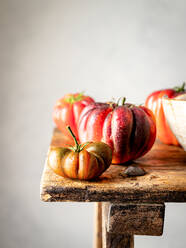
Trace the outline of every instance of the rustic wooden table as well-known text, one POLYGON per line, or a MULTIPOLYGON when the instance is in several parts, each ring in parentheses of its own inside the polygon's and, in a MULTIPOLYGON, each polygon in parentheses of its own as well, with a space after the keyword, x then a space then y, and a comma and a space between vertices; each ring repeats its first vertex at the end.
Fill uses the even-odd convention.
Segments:
MULTIPOLYGON (((84 181, 65 179, 55 174, 48 166, 46 161, 41 181, 41 200, 48 202, 61 201, 96 202, 95 219, 95 237, 94 248, 109 248, 107 247, 118 248, 123 247, 125 248, 134 247, 134 235, 152 235, 157 236, 162 235, 164 222, 165 202, 186 202, 186 154, 181 147, 168 146, 157 142, 151 151, 143 157, 135 161, 134 165, 139 165, 145 169, 147 173, 145 176, 135 177, 127 177, 123 172, 127 166, 115 165, 111 165, 107 171, 98 179, 93 181, 84 181)), ((61 133, 55 128, 50 146, 62 146, 67 142, 61 133)))

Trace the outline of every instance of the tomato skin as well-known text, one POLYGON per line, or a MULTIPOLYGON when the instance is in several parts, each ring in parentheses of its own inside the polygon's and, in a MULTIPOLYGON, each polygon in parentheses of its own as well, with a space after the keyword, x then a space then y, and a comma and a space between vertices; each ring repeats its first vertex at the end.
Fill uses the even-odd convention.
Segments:
POLYGON ((156 91, 150 94, 147 98, 145 102, 145 106, 150 109, 154 114, 156 119, 157 131, 157 136, 161 142, 162 142, 169 145, 176 145, 178 146, 179 144, 176 138, 172 132, 166 120, 164 113, 162 101, 162 98, 166 96, 169 98, 173 98, 185 92, 184 87, 184 83, 183 86, 180 88, 177 87, 177 90, 173 89, 167 89, 156 91))
POLYGON ((79 138, 81 142, 93 141, 102 141, 109 145, 113 151, 112 163, 117 164, 125 163, 130 160, 136 159, 144 154, 150 150, 155 140, 156 134, 156 128, 155 119, 152 112, 145 107, 137 107, 133 105, 129 104, 125 104, 122 106, 118 106, 113 104, 101 103, 94 103, 83 109, 79 121, 78 130, 79 134, 79 138))
POLYGON ((67 178, 85 180, 90 180, 98 177, 110 166, 112 158, 112 149, 106 144, 102 142, 91 142, 85 146, 85 148, 78 152, 77 151, 73 151, 69 148, 61 147, 51 147, 49 152, 48 159, 48 164, 53 171, 57 174, 63 177, 67 178))
POLYGON ((53 120, 59 130, 64 133, 64 135, 68 137, 69 138, 71 138, 70 134, 66 128, 67 126, 71 126, 73 132, 76 136, 78 139, 77 124, 79 120, 79 117, 81 113, 84 108, 85 107, 91 103, 95 102, 94 101, 91 97, 87 96, 84 95, 80 93, 75 93, 77 94, 67 94, 56 102, 53 112, 53 120))

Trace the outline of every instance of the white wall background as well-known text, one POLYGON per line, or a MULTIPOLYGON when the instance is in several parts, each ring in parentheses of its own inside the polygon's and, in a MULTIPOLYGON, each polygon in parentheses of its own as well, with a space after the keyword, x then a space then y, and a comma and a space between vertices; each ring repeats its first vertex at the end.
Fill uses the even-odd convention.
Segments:
MULTIPOLYGON (((186 2, 179 0, 143 0, 139 1, 127 0, 59 0, 0 0, 0 75, 1 141, 0 206, 0 248, 7 248, 58 248, 91 247, 93 236, 93 203, 87 204, 81 203, 41 203, 39 197, 39 185, 45 157, 49 144, 53 126, 51 118, 52 107, 55 101, 65 93, 85 90, 90 95, 98 100, 110 100, 114 97, 126 96, 130 102, 143 103, 147 95, 153 90, 166 87, 170 87, 186 79, 186 2)), ((166 216, 164 233, 163 237, 135 237, 136 248, 146 247, 184 248, 186 243, 185 227, 186 219, 186 204, 168 204, 166 210, 166 216)))

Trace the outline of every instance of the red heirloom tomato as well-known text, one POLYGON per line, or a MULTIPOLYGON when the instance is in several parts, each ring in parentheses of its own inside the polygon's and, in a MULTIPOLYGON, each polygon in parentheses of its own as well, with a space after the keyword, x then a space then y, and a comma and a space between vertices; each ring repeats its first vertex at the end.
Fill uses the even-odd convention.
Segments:
POLYGON ((145 107, 141 106, 138 107, 131 104, 124 103, 124 100, 121 107, 117 104, 111 103, 94 103, 86 107, 82 112, 79 121, 79 126, 78 130, 79 134, 79 138, 81 142, 94 141, 102 141, 108 144, 112 148, 113 152, 112 163, 118 164, 126 162, 130 160, 134 160, 148 152, 151 148, 155 140, 156 134, 156 128, 155 119, 152 112, 145 107))
POLYGON ((184 86, 185 88, 185 83, 182 83, 184 84, 180 87, 176 87, 172 89, 165 89, 153 92, 147 98, 145 104, 145 106, 152 110, 154 114, 156 119, 157 131, 157 136, 159 139, 161 141, 166 144, 179 145, 179 144, 176 138, 172 132, 167 122, 164 114, 162 101, 162 97, 167 96, 170 98, 173 98, 179 95, 184 93, 185 91, 184 86))
POLYGON ((67 148, 68 147, 52 147, 49 152, 48 159, 48 164, 53 171, 57 174, 61 176, 70 178, 75 179, 87 180, 92 179, 98 177, 110 166, 112 158, 112 151, 110 147, 106 144, 102 142, 92 142, 80 145, 77 140, 69 126, 68 128, 75 141, 76 146, 67 148))
POLYGON ((73 132, 76 136, 78 139, 77 125, 79 118, 80 114, 85 106, 89 105, 91 103, 95 101, 91 98, 91 97, 83 95, 82 93, 78 93, 74 94, 67 94, 62 98, 57 101, 54 107, 53 116, 53 120, 56 125, 61 132, 63 132, 66 136, 71 137, 68 132, 66 126, 70 125, 73 132))

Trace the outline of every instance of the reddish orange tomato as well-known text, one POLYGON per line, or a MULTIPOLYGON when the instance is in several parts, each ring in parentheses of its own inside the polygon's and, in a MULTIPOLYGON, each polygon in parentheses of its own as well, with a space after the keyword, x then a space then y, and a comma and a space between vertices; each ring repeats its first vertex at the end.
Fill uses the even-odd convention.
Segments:
POLYGON ((77 124, 79 120, 79 117, 81 113, 84 108, 85 107, 94 101, 91 97, 83 95, 82 93, 77 93, 75 94, 67 94, 56 102, 53 113, 53 120, 56 125, 60 131, 64 133, 65 136, 71 137, 68 132, 66 126, 70 126, 73 132, 76 136, 78 139, 77 124))
POLYGON ((159 139, 161 141, 166 144, 173 145, 179 145, 179 144, 176 138, 172 132, 166 120, 163 109, 162 99, 164 96, 168 96, 169 98, 173 98, 181 94, 185 93, 185 88, 184 90, 185 84, 184 82, 183 85, 180 87, 176 87, 172 89, 165 89, 153 92, 147 98, 145 104, 145 106, 152 110, 152 111, 154 114, 156 119, 157 131, 157 136, 159 139))
POLYGON ((77 140, 69 126, 68 128, 71 134, 74 139, 76 146, 67 148, 65 147, 54 147, 50 149, 48 159, 48 163, 51 169, 57 174, 61 176, 74 179, 89 180, 98 177, 110 166, 112 158, 112 151, 110 147, 106 144, 102 142, 93 142, 82 144, 80 145, 77 140))
POLYGON ((117 104, 111 103, 94 103, 86 107, 82 112, 79 121, 79 126, 78 130, 79 134, 79 138, 81 142, 94 141, 102 141, 108 144, 113 150, 113 154, 112 163, 117 164, 125 163, 127 161, 136 159, 149 151, 154 143, 156 135, 156 128, 155 119, 152 112, 145 107, 141 106, 138 107, 132 104, 126 103, 123 101, 121 107, 117 104))

